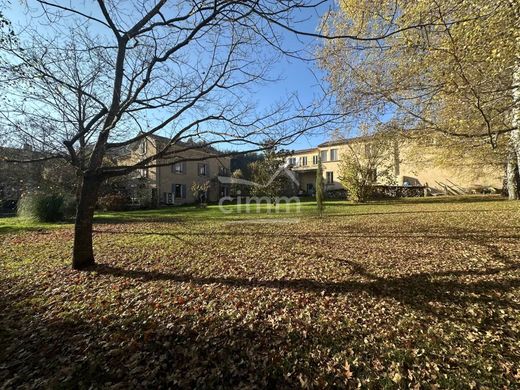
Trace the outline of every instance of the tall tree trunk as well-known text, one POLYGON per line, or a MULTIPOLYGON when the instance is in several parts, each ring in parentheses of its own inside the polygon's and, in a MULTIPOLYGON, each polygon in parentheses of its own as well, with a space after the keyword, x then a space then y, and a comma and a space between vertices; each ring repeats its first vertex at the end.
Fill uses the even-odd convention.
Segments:
MULTIPOLYGON (((519 199, 520 193, 520 177, 519 173, 520 165, 520 32, 517 28, 515 31, 516 46, 515 61, 513 72, 513 78, 512 82, 513 86, 513 91, 512 96, 513 100, 512 117, 512 126, 517 128, 510 132, 509 144, 510 150, 508 155, 507 172, 508 189, 509 199, 512 200, 519 199)), ((515 16, 514 20, 518 20, 520 17, 520 10, 516 3, 519 1, 513 0, 509 1, 515 16)))
MULTIPOLYGON (((508 169, 510 164, 516 165, 516 175, 514 176, 516 189, 520 191, 520 179, 518 176, 518 171, 520 168, 520 100, 520 64, 517 64, 513 77, 513 84, 517 87, 513 89, 513 99, 512 122, 513 127, 518 127, 511 131, 509 141, 511 150, 507 159, 515 161, 508 161, 508 169)), ((509 194, 509 199, 518 199, 518 192, 517 196, 513 198, 509 194)), ((509 173, 508 175, 508 184, 509 182, 509 173)))
MULTIPOLYGON (((519 173, 520 167, 520 129, 516 129, 511 132, 510 137, 510 150, 508 155, 507 170, 507 176, 509 199, 512 200, 519 199, 520 183, 520 177, 519 173)), ((516 125, 519 126, 520 125, 520 121, 516 121, 516 125)))
POLYGON ((507 189, 508 195, 509 200, 515 200, 519 199, 519 179, 520 181, 519 169, 517 161, 518 161, 515 151, 511 150, 508 156, 507 166, 506 171, 507 189))
POLYGON ((75 229, 73 253, 73 269, 83 269, 95 264, 93 249, 92 235, 93 231, 93 219, 95 208, 97 201, 99 188, 101 183, 100 179, 96 177, 83 177, 80 193, 75 222, 75 229))
POLYGON ((519 199, 520 195, 520 177, 518 160, 518 155, 514 147, 511 147, 508 157, 506 171, 507 188, 508 196, 509 200, 515 200, 519 199))
MULTIPOLYGON (((510 151, 508 158, 507 174, 509 198, 511 200, 519 199, 520 193, 520 177, 519 173, 520 167, 520 56, 518 51, 520 51, 520 34, 517 30, 516 33, 517 49, 515 66, 513 72, 513 98, 512 121, 513 127, 517 127, 510 134, 510 151)), ((520 17, 520 13, 519 9, 515 7, 513 8, 516 18, 520 17)), ((510 3, 515 6, 514 2, 510 3)))

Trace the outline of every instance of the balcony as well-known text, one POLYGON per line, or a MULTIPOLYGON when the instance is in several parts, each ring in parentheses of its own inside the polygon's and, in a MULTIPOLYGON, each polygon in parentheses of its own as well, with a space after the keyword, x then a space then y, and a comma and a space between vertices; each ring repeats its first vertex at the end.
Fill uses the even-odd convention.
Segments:
POLYGON ((300 163, 295 163, 297 164, 290 164, 289 167, 291 170, 299 172, 314 171, 317 169, 317 164, 308 164, 304 165, 300 163))
POLYGON ((231 175, 231 173, 229 169, 224 168, 220 168, 219 171, 218 176, 225 177, 230 177, 231 175))

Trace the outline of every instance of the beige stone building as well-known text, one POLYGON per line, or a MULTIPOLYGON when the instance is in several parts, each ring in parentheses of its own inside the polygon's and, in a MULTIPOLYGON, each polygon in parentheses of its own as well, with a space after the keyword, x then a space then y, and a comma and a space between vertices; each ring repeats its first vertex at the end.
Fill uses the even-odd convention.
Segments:
MULTIPOLYGON (((152 205, 171 204, 185 204, 194 203, 196 199, 192 191, 193 183, 209 183, 209 189, 206 195, 207 201, 212 202, 218 201, 221 197, 229 195, 228 185, 218 182, 218 176, 230 176, 230 158, 223 155, 213 148, 191 142, 178 142, 169 149, 169 157, 160 159, 153 164, 158 166, 134 171, 133 177, 139 179, 141 183, 147 183, 140 190, 148 193, 152 200, 152 205), (187 161, 174 162, 180 158, 187 161)), ((170 139, 155 135, 147 137, 142 141, 117 152, 118 165, 127 165, 135 163, 155 154, 166 146, 170 139)))
MULTIPOLYGON (((414 186, 425 187, 431 194, 458 194, 476 192, 483 190, 498 190, 502 188, 504 171, 500 163, 495 165, 463 160, 450 163, 438 163, 442 159, 441 150, 433 144, 423 148, 415 139, 395 138, 391 143, 379 166, 373 171, 374 185, 389 185, 410 187, 414 186)), ((325 191, 338 190, 343 188, 339 181, 339 164, 342 157, 345 153, 367 153, 372 141, 372 137, 358 137, 344 140, 325 142, 314 148, 295 151, 288 159, 293 171, 298 173, 301 193, 312 194, 314 190, 318 159, 320 155, 323 165, 325 191)))
POLYGON ((26 146, 22 149, 5 147, 0 147, 0 203, 7 202, 13 202, 13 207, 24 192, 36 190, 41 183, 44 172, 44 163, 28 163, 6 162, 7 159, 18 160, 28 160, 40 158, 44 155, 33 151, 30 147, 26 146))

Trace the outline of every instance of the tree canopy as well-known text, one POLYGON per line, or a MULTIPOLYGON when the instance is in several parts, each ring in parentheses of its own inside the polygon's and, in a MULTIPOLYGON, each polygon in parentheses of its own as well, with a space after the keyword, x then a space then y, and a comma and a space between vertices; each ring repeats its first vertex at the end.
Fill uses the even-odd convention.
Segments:
POLYGON ((339 9, 324 17, 325 28, 335 32, 354 33, 364 36, 387 34, 384 40, 352 43, 344 40, 326 41, 319 51, 320 64, 327 72, 328 78, 340 104, 346 107, 358 106, 364 114, 377 118, 392 116, 402 129, 428 129, 462 137, 483 137, 495 146, 500 135, 508 133, 513 129, 511 118, 513 107, 513 74, 516 58, 518 28, 513 2, 505 1, 490 2, 481 0, 460 1, 450 0, 440 2, 427 0, 411 1, 373 1, 341 0, 339 9), (424 26, 390 35, 388 33, 411 24, 424 26))

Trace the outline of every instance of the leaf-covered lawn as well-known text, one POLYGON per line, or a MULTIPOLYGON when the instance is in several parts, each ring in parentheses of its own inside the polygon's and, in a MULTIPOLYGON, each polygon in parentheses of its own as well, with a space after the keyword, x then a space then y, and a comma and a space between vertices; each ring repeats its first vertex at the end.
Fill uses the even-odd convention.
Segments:
POLYGON ((99 266, 90 271, 71 271, 69 264, 72 239, 71 225, 50 229, 7 229, 0 235, 2 268, 0 279, 0 387, 92 387, 135 388, 177 387, 190 388, 225 387, 322 387, 513 388, 520 382, 520 203, 494 200, 482 202, 474 198, 467 201, 439 200, 357 206, 339 202, 329 205, 327 217, 320 219, 308 212, 313 205, 304 205, 304 213, 279 221, 262 213, 254 218, 236 214, 221 216, 214 210, 170 211, 99 216, 94 242, 99 266))

